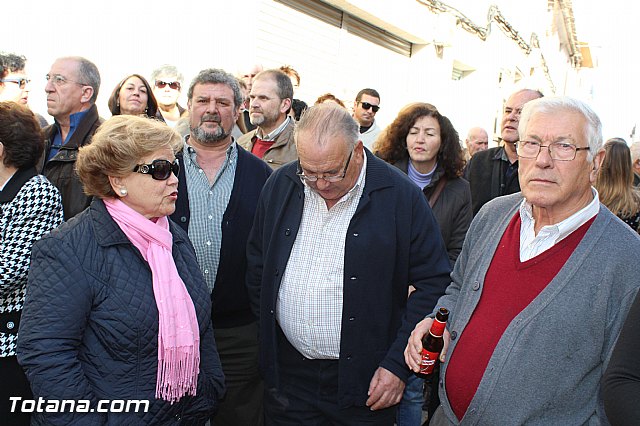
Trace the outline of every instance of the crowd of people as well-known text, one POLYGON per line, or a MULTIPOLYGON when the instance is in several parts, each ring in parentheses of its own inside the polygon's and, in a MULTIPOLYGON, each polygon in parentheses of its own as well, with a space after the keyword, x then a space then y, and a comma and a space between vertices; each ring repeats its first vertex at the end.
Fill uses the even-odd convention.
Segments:
POLYGON ((0 53, 0 375, 0 414, 6 424, 40 424, 381 425, 525 424, 636 424, 640 421, 639 298, 640 208, 640 146, 615 137, 604 143, 600 119, 587 103, 568 97, 552 97, 531 89, 516 90, 504 103, 497 146, 490 148, 488 131, 474 126, 463 141, 451 120, 428 102, 406 104, 386 128, 376 122, 382 95, 372 87, 359 90, 351 103, 323 93, 311 106, 295 97, 301 76, 289 65, 267 70, 259 64, 237 75, 215 68, 201 70, 188 85, 175 65, 161 65, 146 78, 138 73, 125 76, 112 90, 108 103, 111 118, 103 119, 95 104, 101 84, 99 69, 85 57, 58 57, 46 75, 47 110, 53 124, 28 109, 29 80, 22 55, 0 53), (422 340, 440 307, 450 310, 439 366, 427 380, 412 374, 420 369, 422 340), (87 401, 90 410, 29 410, 28 401, 87 401), (97 410, 102 401, 148 401, 145 411, 97 410), (177 104, 184 88, 187 106, 177 104))

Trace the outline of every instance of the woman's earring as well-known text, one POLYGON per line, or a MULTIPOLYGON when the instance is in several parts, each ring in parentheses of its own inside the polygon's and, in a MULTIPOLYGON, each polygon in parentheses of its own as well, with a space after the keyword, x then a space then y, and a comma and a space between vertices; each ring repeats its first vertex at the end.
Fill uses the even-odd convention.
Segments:
POLYGON ((120 193, 123 197, 127 195, 128 193, 128 191, 124 188, 123 188, 119 190, 120 193))

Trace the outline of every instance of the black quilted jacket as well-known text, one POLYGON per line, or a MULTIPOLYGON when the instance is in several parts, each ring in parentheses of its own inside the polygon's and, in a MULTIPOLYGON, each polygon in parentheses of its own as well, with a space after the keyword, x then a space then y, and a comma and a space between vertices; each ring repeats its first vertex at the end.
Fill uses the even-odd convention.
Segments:
POLYGON ((203 424, 214 411, 224 388, 224 379, 214 340, 210 314, 211 304, 209 294, 186 233, 170 222, 174 239, 172 251, 175 263, 194 303, 200 328, 200 371, 196 396, 183 398, 173 405, 155 398, 157 367, 158 313, 153 293, 151 272, 146 262, 107 212, 103 202, 95 199, 89 208, 38 242, 34 246, 25 304, 18 337, 18 360, 25 369, 36 400, 40 397, 46 400, 89 400, 93 409, 99 399, 120 400, 149 400, 149 410, 145 413, 34 413, 33 424, 85 425, 96 424, 156 425, 189 424, 203 424))

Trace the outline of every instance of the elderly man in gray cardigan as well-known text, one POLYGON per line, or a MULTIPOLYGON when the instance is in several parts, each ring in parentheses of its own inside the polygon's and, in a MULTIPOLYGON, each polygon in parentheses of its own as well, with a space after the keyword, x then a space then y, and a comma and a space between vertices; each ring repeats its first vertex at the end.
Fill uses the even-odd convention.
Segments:
MULTIPOLYGON (((584 103, 569 97, 538 99, 525 104, 519 126, 520 141, 515 145, 520 162, 519 179, 522 192, 493 200, 482 208, 469 229, 463 249, 452 274, 452 283, 434 308, 446 307, 451 310, 441 360, 445 362, 439 378, 441 403, 430 425, 472 424, 477 425, 560 425, 607 424, 599 391, 601 378, 627 312, 640 286, 639 237, 599 203, 597 191, 592 186, 603 157, 601 124, 596 114, 584 103)), ((435 312, 416 326, 405 349, 405 359, 411 369, 418 371, 420 338, 430 327, 435 312)))

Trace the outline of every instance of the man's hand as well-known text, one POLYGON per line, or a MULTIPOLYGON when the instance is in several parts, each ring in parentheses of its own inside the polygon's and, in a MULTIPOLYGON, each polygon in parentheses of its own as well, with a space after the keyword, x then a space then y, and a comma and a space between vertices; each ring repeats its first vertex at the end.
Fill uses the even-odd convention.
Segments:
MULTIPOLYGON (((420 369, 422 344, 422 338, 429 330, 434 320, 433 318, 426 318, 418 323, 410 335, 407 346, 404 351, 405 357, 405 361, 411 370, 418 373, 420 369)), ((447 350, 450 342, 450 332, 445 328, 443 336, 444 344, 440 357, 440 362, 445 362, 447 350)))
POLYGON ((370 384, 368 393, 369 397, 366 404, 371 410, 377 410, 387 408, 400 402, 405 388, 405 383, 395 375, 386 369, 379 367, 374 374, 370 384))

